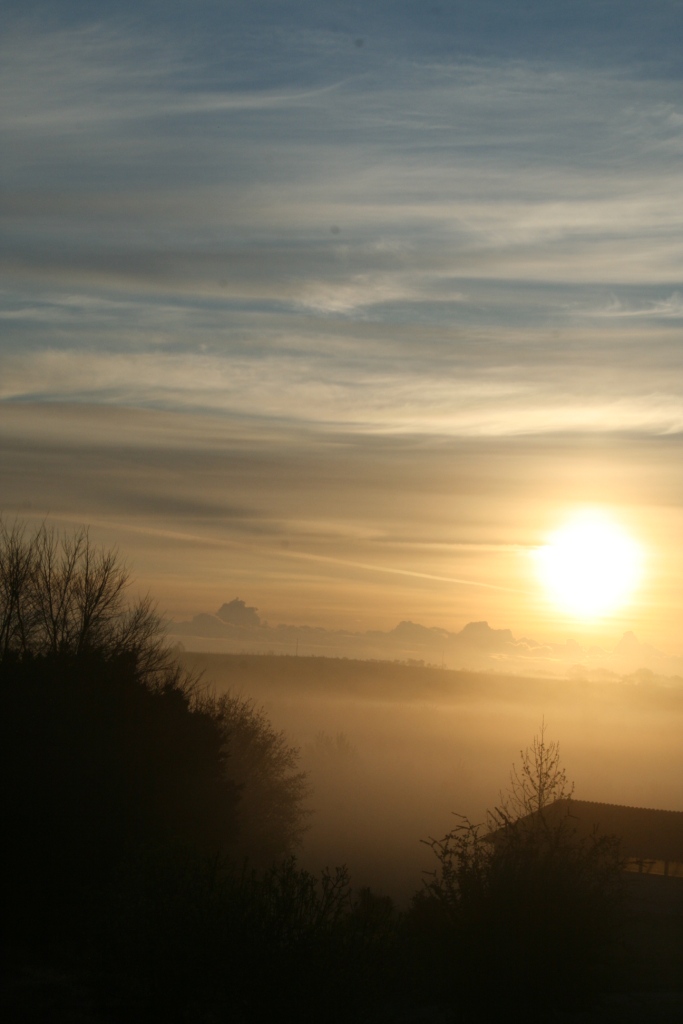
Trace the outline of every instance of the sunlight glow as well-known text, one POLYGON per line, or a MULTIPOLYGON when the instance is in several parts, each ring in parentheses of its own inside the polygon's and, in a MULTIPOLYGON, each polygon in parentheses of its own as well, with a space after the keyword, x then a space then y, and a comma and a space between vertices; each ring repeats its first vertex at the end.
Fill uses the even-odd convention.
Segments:
POLYGON ((627 603, 640 580, 642 568, 642 552, 638 544, 618 526, 606 517, 593 513, 586 513, 575 519, 554 533, 547 544, 535 552, 538 574, 553 602, 562 610, 580 618, 598 618, 613 612, 627 603))

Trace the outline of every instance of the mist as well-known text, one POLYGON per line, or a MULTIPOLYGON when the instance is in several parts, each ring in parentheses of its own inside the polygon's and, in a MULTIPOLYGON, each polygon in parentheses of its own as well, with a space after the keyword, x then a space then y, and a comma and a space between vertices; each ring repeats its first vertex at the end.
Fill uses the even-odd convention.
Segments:
POLYGON ((446 834, 455 824, 454 813, 480 823, 507 787, 511 767, 545 722, 548 737, 559 742, 563 764, 578 799, 683 811, 682 772, 683 688, 650 682, 599 682, 511 677, 384 662, 278 656, 187 654, 181 656, 188 667, 203 674, 203 682, 221 693, 228 691, 253 700, 300 751, 300 765, 308 772, 310 821, 298 859, 313 872, 327 865, 347 864, 354 886, 368 886, 406 902, 433 866, 433 852, 419 840, 446 834))

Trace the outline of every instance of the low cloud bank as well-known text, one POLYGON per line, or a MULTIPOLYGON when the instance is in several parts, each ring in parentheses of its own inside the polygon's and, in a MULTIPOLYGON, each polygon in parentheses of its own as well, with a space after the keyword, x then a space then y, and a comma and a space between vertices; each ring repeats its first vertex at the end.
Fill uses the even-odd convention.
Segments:
POLYGON ((198 613, 189 621, 167 623, 168 635, 180 641, 185 649, 197 651, 263 653, 409 661, 477 671, 493 671, 529 675, 554 675, 601 679, 633 675, 636 681, 666 679, 683 684, 683 658, 670 656, 641 641, 631 632, 626 632, 611 651, 597 646, 585 647, 570 639, 562 643, 541 643, 527 637, 515 638, 510 629, 492 628, 486 621, 470 622, 462 630, 454 632, 403 620, 391 631, 354 632, 301 625, 279 624, 273 627, 259 617, 258 610, 236 598, 224 604, 215 614, 198 613))

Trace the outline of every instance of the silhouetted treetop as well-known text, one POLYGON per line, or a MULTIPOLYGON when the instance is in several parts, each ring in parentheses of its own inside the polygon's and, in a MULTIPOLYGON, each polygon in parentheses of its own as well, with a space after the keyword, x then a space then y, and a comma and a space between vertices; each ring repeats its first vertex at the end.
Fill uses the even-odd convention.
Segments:
POLYGON ((85 527, 71 535, 61 534, 45 524, 31 533, 24 524, 16 522, 10 527, 0 518, 0 660, 42 655, 76 656, 96 652, 106 657, 127 656, 147 683, 166 678, 173 662, 161 630, 159 617, 149 596, 131 603, 126 601, 131 576, 115 549, 107 550, 92 543, 85 527))
POLYGON ((488 813, 490 827, 494 829, 514 823, 531 815, 541 815, 545 808, 559 800, 570 800, 575 787, 568 783, 566 771, 561 765, 559 743, 555 741, 547 741, 545 733, 545 722, 542 721, 539 733, 525 750, 520 750, 519 764, 512 765, 507 792, 500 794, 500 804, 488 813))

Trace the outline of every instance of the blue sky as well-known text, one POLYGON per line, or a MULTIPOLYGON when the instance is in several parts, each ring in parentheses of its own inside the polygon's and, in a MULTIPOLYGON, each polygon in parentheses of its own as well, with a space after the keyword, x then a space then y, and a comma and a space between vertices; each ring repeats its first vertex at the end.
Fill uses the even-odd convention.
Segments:
POLYGON ((606 507, 651 550, 651 583, 639 607, 606 631, 637 626, 673 647, 680 614, 683 265, 683 8, 680 3, 384 3, 4 4, 1 67, 0 416, 4 515, 52 516, 65 525, 89 521, 105 542, 117 541, 173 614, 240 596, 277 616, 385 627, 396 614, 455 629, 471 618, 496 618, 495 625, 566 631, 570 625, 551 618, 529 579, 523 554, 576 505, 606 507), (525 592, 524 601, 505 604, 511 591, 525 592))

